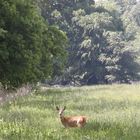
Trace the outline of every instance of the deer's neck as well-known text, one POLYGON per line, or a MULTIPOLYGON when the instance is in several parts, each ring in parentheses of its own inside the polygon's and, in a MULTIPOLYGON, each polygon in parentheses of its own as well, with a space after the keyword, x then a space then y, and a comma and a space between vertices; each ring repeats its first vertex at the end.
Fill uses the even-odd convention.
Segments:
POLYGON ((66 126, 65 122, 66 118, 62 115, 61 114, 60 119, 61 121, 64 126, 66 126))
POLYGON ((66 120, 65 119, 64 115, 60 115, 60 119, 62 120, 66 120))

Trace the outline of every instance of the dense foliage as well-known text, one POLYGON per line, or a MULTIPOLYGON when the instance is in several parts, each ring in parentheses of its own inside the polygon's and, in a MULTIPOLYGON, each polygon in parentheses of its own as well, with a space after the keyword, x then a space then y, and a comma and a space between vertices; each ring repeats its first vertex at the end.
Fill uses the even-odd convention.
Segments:
POLYGON ((5 88, 9 88, 18 87, 23 84, 30 82, 35 82, 49 77, 54 74, 54 69, 56 66, 58 71, 57 74, 61 73, 60 70, 63 66, 66 54, 65 52, 66 36, 63 32, 52 26, 48 26, 46 22, 42 17, 39 9, 35 3, 31 0, 0 0, 0 82, 5 88))
POLYGON ((0 0, 0 83, 6 88, 16 87, 29 82, 36 82, 41 80, 48 79, 53 76, 62 76, 58 78, 54 78, 65 84, 71 83, 71 82, 83 84, 90 84, 111 83, 115 82, 124 83, 128 83, 139 80, 140 76, 140 56, 139 58, 140 50, 140 16, 139 12, 140 7, 140 3, 135 0, 111 0, 107 1, 81 0, 54 0, 56 1, 48 0, 35 0, 37 1, 29 0, 0 0), (65 46, 67 38, 66 39, 65 31, 69 39, 68 56, 67 64, 63 75, 61 74, 66 58, 65 46), (36 5, 40 6, 41 10, 36 5), (65 32, 60 31, 59 29, 63 30, 65 32))
POLYGON ((41 0, 43 1, 37 0, 42 10, 42 15, 47 19, 50 24, 54 24, 58 26, 67 33, 69 39, 70 45, 68 49, 69 53, 69 57, 66 71, 62 78, 65 83, 68 83, 72 81, 81 83, 86 84, 111 83, 115 82, 124 83, 129 83, 132 81, 139 80, 140 64, 139 66, 138 55, 139 49, 140 49, 138 41, 140 38, 139 34, 140 32, 140 23, 139 12, 140 4, 135 1, 137 0, 120 0, 98 1, 97 0, 96 4, 94 0, 71 0, 73 1, 65 0, 55 0, 57 1, 41 0))

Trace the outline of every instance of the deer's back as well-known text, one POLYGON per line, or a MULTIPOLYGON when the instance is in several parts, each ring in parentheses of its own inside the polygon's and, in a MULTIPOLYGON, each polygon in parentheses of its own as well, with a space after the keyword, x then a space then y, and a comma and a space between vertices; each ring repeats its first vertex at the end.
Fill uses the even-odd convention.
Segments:
POLYGON ((86 122, 86 117, 82 116, 74 116, 72 117, 63 117, 65 118, 61 119, 62 123, 65 127, 78 127, 78 125, 79 125, 83 126, 86 122))

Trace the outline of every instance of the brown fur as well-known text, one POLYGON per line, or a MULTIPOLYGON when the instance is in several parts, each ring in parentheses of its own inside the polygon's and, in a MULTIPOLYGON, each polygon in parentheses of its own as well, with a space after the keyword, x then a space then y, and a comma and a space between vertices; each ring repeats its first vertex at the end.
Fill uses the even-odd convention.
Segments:
POLYGON ((66 107, 64 107, 64 109, 60 109, 57 107, 58 112, 59 110, 60 119, 62 123, 65 127, 83 127, 86 123, 86 117, 84 116, 75 116, 65 117, 63 114, 63 113, 66 107))

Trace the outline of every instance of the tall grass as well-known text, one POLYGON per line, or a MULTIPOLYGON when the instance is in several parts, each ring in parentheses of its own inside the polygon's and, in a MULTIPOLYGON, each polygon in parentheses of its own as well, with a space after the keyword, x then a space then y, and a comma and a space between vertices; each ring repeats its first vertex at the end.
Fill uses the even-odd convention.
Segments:
POLYGON ((140 85, 110 85, 108 86, 104 85, 99 86, 87 86, 78 88, 59 88, 49 89, 44 92, 38 92, 29 96, 24 97, 20 97, 19 99, 7 103, 0 108, 0 140, 140 140, 140 85), (88 121, 85 127, 81 129, 79 128, 73 128, 65 129, 62 125, 59 119, 57 112, 55 109, 55 105, 62 106, 67 105, 65 115, 84 115, 88 117, 88 121))

